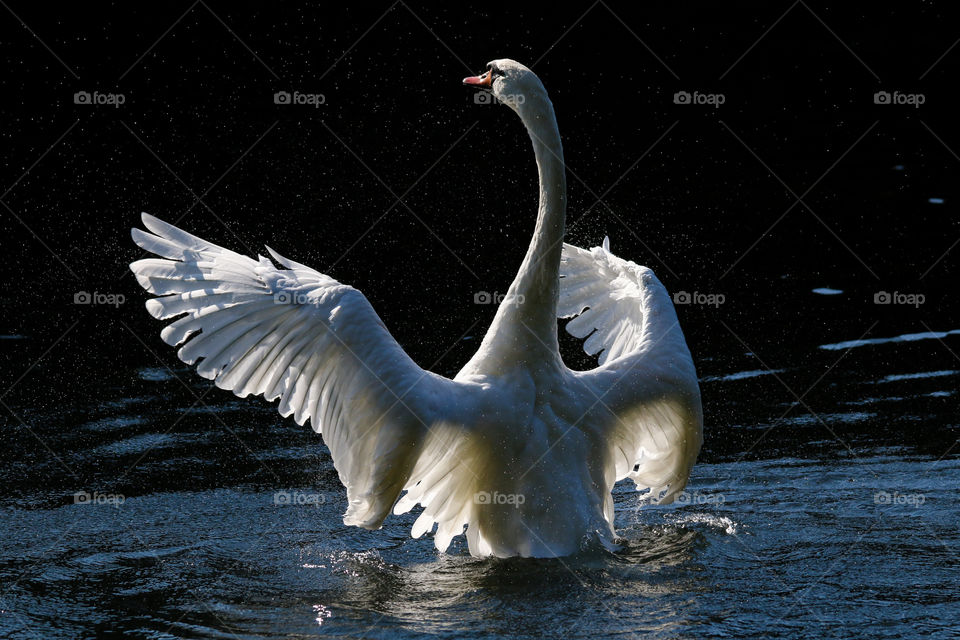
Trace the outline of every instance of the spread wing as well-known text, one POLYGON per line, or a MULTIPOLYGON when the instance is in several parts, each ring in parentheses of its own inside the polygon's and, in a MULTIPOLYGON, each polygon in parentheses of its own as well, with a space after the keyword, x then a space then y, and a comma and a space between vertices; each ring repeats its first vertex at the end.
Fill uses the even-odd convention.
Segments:
MULTIPOLYGON (((141 247, 162 257, 140 260, 130 265, 140 284, 156 297, 147 301, 147 310, 157 319, 179 318, 162 329, 161 338, 172 346, 181 345, 177 354, 184 363, 197 365, 197 373, 239 396, 260 395, 271 401, 280 398, 279 412, 303 425, 308 419, 315 430, 322 433, 349 498, 344 523, 377 529, 404 487, 416 485, 429 469, 455 464, 442 458, 463 421, 449 411, 471 411, 465 383, 454 382, 419 368, 397 343, 362 293, 310 268, 267 250, 283 269, 261 256, 256 260, 216 246, 145 213, 142 220, 149 232, 133 229, 133 240, 141 247)), ((421 486, 444 497, 442 486, 421 486)))
POLYGON ((633 479, 639 490, 649 489, 649 500, 668 504, 683 490, 702 443, 702 413, 695 369, 669 294, 650 269, 619 258, 609 251, 609 240, 605 238, 603 246, 586 250, 564 243, 560 274, 558 316, 562 318, 576 317, 567 324, 567 331, 575 337, 585 338, 584 349, 589 355, 599 354, 599 368, 577 374, 593 391, 609 412, 606 434, 617 480, 627 477, 633 479))

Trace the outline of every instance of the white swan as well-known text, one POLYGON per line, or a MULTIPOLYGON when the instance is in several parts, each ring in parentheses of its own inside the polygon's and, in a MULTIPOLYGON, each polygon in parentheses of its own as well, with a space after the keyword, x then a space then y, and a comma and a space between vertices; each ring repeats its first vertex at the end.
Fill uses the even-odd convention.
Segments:
POLYGON ((491 61, 485 74, 463 80, 491 93, 518 113, 531 136, 539 170, 540 200, 536 227, 527 254, 477 353, 452 380, 422 369, 405 354, 361 292, 266 248, 282 269, 260 255, 256 261, 205 241, 144 213, 146 231, 132 229, 134 242, 164 259, 141 259, 130 265, 142 287, 159 296, 146 302, 147 310, 159 320, 181 316, 163 329, 160 337, 170 345, 181 345, 177 356, 206 378, 242 397, 252 394, 280 400, 279 412, 322 433, 349 499, 344 523, 378 529, 390 510, 402 514, 418 504, 424 508, 411 530, 415 538, 437 526, 434 545, 442 551, 465 529, 471 555, 554 557, 574 553, 592 536, 610 548, 614 542, 612 485, 629 476, 652 502, 669 503, 684 487, 702 442, 702 413, 695 369, 669 295, 650 269, 613 256, 607 244, 587 250, 564 244, 565 173, 561 142, 552 105, 537 75, 514 60, 491 61), (567 369, 558 352, 557 318, 579 315, 566 326, 590 354, 600 354, 598 368, 583 372, 567 369))

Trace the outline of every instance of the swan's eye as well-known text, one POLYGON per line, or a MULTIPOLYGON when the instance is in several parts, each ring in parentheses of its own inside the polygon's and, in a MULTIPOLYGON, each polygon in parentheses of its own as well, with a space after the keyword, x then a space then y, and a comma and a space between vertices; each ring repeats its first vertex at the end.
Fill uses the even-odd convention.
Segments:
POLYGON ((501 77, 505 75, 502 70, 496 67, 490 67, 489 70, 493 78, 501 77))

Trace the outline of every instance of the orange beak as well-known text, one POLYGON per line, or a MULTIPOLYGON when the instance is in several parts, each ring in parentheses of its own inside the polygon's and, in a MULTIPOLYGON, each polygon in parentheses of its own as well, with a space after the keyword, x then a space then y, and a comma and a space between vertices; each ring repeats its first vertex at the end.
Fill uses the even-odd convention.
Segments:
POLYGON ((467 77, 462 80, 463 84, 489 88, 491 87, 493 78, 492 73, 489 69, 487 72, 480 76, 467 77))

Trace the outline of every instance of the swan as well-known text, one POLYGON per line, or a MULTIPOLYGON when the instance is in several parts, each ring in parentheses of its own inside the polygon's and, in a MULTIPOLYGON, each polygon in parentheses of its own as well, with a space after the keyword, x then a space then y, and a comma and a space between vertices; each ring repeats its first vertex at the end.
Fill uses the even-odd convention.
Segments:
POLYGON ((452 380, 422 369, 400 348, 362 292, 266 248, 271 257, 249 258, 206 241, 146 213, 132 235, 136 245, 158 256, 129 265, 141 286, 156 297, 146 300, 147 311, 158 320, 176 318, 160 334, 198 374, 240 397, 257 394, 279 402, 279 412, 321 433, 348 496, 344 524, 378 530, 391 510, 397 515, 423 507, 410 532, 415 539, 435 529, 435 547, 444 553, 455 536, 465 534, 471 556, 561 557, 577 552, 591 540, 615 550, 613 486, 620 479, 631 478, 647 503, 669 504, 683 490, 702 443, 702 411, 695 367, 669 294, 650 269, 613 255, 605 238, 601 246, 584 249, 563 243, 566 202, 565 165, 554 109, 540 80, 529 68, 508 58, 491 61, 482 75, 463 79, 463 83, 491 94, 519 115, 532 141, 539 174, 539 207, 533 236, 523 262, 476 353, 452 380), (566 327, 600 363, 590 371, 574 371, 564 365, 558 350, 558 318, 572 318, 566 327))

